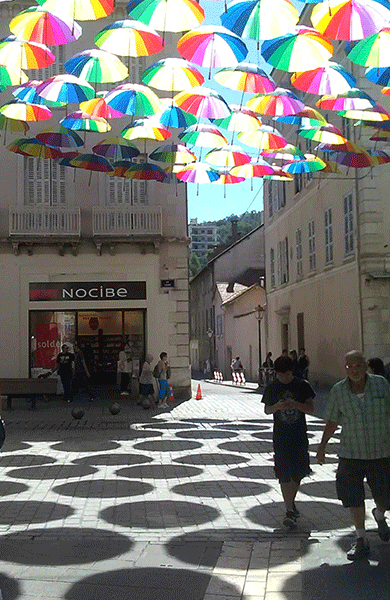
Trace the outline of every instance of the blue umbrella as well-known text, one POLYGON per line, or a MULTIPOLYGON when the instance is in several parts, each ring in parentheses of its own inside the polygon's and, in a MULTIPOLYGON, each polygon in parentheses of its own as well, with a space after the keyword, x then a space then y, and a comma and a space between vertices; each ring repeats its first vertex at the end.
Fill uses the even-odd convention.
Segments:
POLYGON ((365 72, 365 76, 372 82, 383 87, 388 87, 390 84, 390 67, 383 67, 379 68, 375 67, 368 67, 365 72))
POLYGON ((176 106, 172 105, 166 108, 165 110, 160 113, 156 114, 154 118, 159 121, 160 124, 167 128, 171 127, 178 128, 187 127, 196 123, 197 121, 196 117, 192 114, 188 113, 176 106))

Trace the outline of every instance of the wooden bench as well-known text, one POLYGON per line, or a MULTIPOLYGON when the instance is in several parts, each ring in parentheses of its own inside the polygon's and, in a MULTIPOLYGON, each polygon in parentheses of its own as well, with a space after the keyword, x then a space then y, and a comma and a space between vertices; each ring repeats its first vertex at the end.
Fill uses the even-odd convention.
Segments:
POLYGON ((55 395, 57 391, 57 379, 53 378, 47 379, 37 379, 9 378, 7 379, 0 379, 0 396, 7 396, 7 409, 12 411, 12 400, 14 397, 21 398, 27 398, 31 399, 31 408, 35 410, 36 404, 36 398, 40 396, 49 395, 55 395))

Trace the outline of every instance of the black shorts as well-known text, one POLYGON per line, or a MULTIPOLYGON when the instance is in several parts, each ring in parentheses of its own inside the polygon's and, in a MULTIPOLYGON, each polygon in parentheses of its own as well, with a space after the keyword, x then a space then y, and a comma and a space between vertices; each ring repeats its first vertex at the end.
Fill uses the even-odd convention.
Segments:
POLYGON ((291 449, 275 449, 274 460, 274 469, 276 477, 280 483, 287 483, 292 481, 300 484, 300 480, 311 473, 308 451, 307 453, 306 447, 298 452, 295 448, 291 449))
POLYGON ((145 384, 139 383, 139 394, 146 397, 154 394, 154 388, 153 384, 145 384))
POLYGON ((366 479, 372 493, 375 503, 382 508, 388 510, 390 509, 390 458, 384 458, 369 460, 351 459, 339 457, 339 464, 336 475, 336 486, 338 498, 346 508, 363 506, 365 498, 364 479, 366 479))

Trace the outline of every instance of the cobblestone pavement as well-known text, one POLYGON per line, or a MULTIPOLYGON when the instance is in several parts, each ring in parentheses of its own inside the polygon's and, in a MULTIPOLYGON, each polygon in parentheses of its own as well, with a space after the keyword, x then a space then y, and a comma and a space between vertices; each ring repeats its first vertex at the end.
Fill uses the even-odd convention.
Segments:
POLYGON ((317 417, 308 417, 313 474, 303 482, 297 502, 301 515, 298 528, 292 533, 281 527, 284 511, 278 484, 273 475, 272 444, 272 418, 264 414, 255 385, 235 388, 202 382, 203 399, 171 404, 169 410, 145 410, 107 390, 95 404, 77 402, 86 412, 80 420, 72 419, 70 406, 55 401, 37 404, 36 412, 27 410, 25 401, 14 401, 15 410, 3 413, 8 435, 0 456, 0 534, 0 584, 3 600, 98 600, 109 598, 115 600, 208 600, 362 600, 387 598, 390 589, 389 546, 377 540, 373 520, 368 518, 372 556, 358 564, 349 564, 344 555, 352 532, 346 512, 336 499, 334 486, 337 440, 330 444, 328 464, 318 467, 313 460, 324 423, 317 417), (115 399, 121 402, 121 412, 113 417, 108 408, 115 399))

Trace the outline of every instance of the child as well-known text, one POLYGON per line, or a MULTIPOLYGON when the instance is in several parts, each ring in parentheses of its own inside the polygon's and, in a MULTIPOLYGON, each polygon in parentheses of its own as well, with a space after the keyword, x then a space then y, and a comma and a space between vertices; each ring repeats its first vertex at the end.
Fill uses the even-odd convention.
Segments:
POLYGON ((153 360, 153 356, 150 354, 146 354, 146 359, 143 365, 139 381, 139 389, 140 399, 138 404, 142 404, 143 408, 149 408, 150 405, 155 406, 155 399, 153 381, 153 374, 151 364, 153 360))

